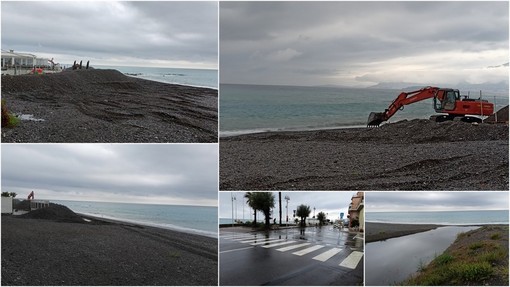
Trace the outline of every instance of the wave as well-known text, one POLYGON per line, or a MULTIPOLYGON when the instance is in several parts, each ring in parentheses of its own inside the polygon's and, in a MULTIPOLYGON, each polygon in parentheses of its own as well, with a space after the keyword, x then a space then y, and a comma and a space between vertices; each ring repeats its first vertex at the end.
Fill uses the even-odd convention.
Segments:
POLYGON ((294 127, 284 128, 267 128, 249 129, 226 131, 220 131, 220 137, 226 137, 242 135, 269 132, 283 132, 292 131, 296 132, 305 131, 316 131, 325 130, 344 129, 365 128, 367 125, 355 124, 346 124, 348 125, 323 126, 294 127))
POLYGON ((217 238, 217 232, 213 232, 185 227, 175 225, 166 223, 159 223, 128 219, 115 217, 97 213, 77 212, 77 214, 93 217, 101 219, 105 219, 134 224, 147 226, 165 229, 176 231, 193 234, 205 236, 213 238, 217 238))

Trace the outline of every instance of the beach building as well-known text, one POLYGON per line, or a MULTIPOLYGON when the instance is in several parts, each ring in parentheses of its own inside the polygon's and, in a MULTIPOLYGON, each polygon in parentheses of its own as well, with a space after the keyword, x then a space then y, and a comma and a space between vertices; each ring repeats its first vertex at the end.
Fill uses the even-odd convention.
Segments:
POLYGON ((1 50, 1 71, 2 75, 20 75, 34 73, 51 73, 60 72, 61 68, 59 64, 52 63, 50 59, 37 57, 36 55, 29 53, 24 53, 16 52, 13 50, 5 51, 7 50, 1 50))
POLYGON ((352 196, 348 211, 349 213, 349 227, 352 227, 352 224, 354 220, 358 220, 359 224, 359 228, 360 230, 364 230, 364 192, 357 192, 356 194, 352 196))
POLYGON ((6 213, 11 214, 13 213, 13 198, 10 196, 1 196, 1 212, 2 214, 6 213))

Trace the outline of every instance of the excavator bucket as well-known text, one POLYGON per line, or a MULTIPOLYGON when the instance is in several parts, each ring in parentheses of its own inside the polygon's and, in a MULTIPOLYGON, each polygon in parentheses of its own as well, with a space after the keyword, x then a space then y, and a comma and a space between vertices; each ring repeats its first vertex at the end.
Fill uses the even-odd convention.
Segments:
POLYGON ((385 113, 383 112, 378 113, 376 112, 371 112, 368 119, 367 126, 368 127, 376 127, 380 125, 384 120, 385 122, 385 113))

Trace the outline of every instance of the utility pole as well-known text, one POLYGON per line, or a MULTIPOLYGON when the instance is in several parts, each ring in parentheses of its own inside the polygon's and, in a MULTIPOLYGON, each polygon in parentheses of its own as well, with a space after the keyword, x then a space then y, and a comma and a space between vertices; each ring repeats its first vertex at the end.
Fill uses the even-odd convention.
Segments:
POLYGON ((287 194, 284 199, 286 200, 286 226, 288 227, 288 203, 290 199, 290 198, 287 194))

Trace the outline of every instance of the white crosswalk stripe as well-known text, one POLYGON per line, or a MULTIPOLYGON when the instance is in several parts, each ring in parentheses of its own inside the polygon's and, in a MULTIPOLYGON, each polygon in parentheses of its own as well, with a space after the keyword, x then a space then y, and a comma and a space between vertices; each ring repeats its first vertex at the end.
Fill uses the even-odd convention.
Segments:
POLYGON ((260 239, 255 239, 247 240, 239 241, 242 243, 252 243, 264 241, 267 241, 272 240, 277 238, 258 238, 260 239))
POLYGON ((261 246, 264 248, 270 248, 283 245, 294 243, 296 241, 286 241, 284 242, 274 243, 267 245, 261 246))
POLYGON ((363 256, 364 252, 354 251, 352 253, 339 264, 339 266, 345 267, 351 269, 355 269, 359 262, 363 256))
POLYGON ((328 260, 332 257, 339 253, 342 249, 338 248, 333 248, 316 256, 312 258, 312 259, 324 262, 328 260))
POLYGON ((302 256, 308 253, 315 251, 324 247, 325 246, 319 245, 314 245, 314 246, 307 248, 306 249, 294 252, 292 254, 300 256, 302 256))
POLYGON ((262 242, 251 243, 250 245, 260 245, 269 243, 278 242, 284 241, 286 239, 276 239, 272 240, 269 240, 262 242))
MULTIPOLYGON (((314 257, 312 259, 322 262, 326 262, 342 252, 342 248, 330 246, 328 250, 325 251, 319 250, 327 246, 315 244, 308 242, 302 243, 286 239, 280 239, 276 237, 272 237, 268 238, 264 236, 261 237, 256 234, 229 234, 220 237, 226 239, 246 244, 252 245, 254 249, 257 245, 267 249, 274 248, 278 251, 283 252, 294 250, 298 250, 291 254, 298 256, 303 256, 309 254, 314 257), (315 252, 315 254, 311 254, 309 253, 315 252)), ((359 251, 352 251, 338 266, 351 269, 355 269, 365 254, 359 251)), ((249 248, 242 248, 240 249, 228 250, 219 253, 231 252, 239 250, 244 250, 249 248)), ((337 258, 341 258, 344 256, 340 256, 337 258)))
POLYGON ((310 243, 301 243, 303 244, 299 244, 286 247, 277 249, 275 250, 283 252, 295 249, 306 246, 312 244, 310 243))

